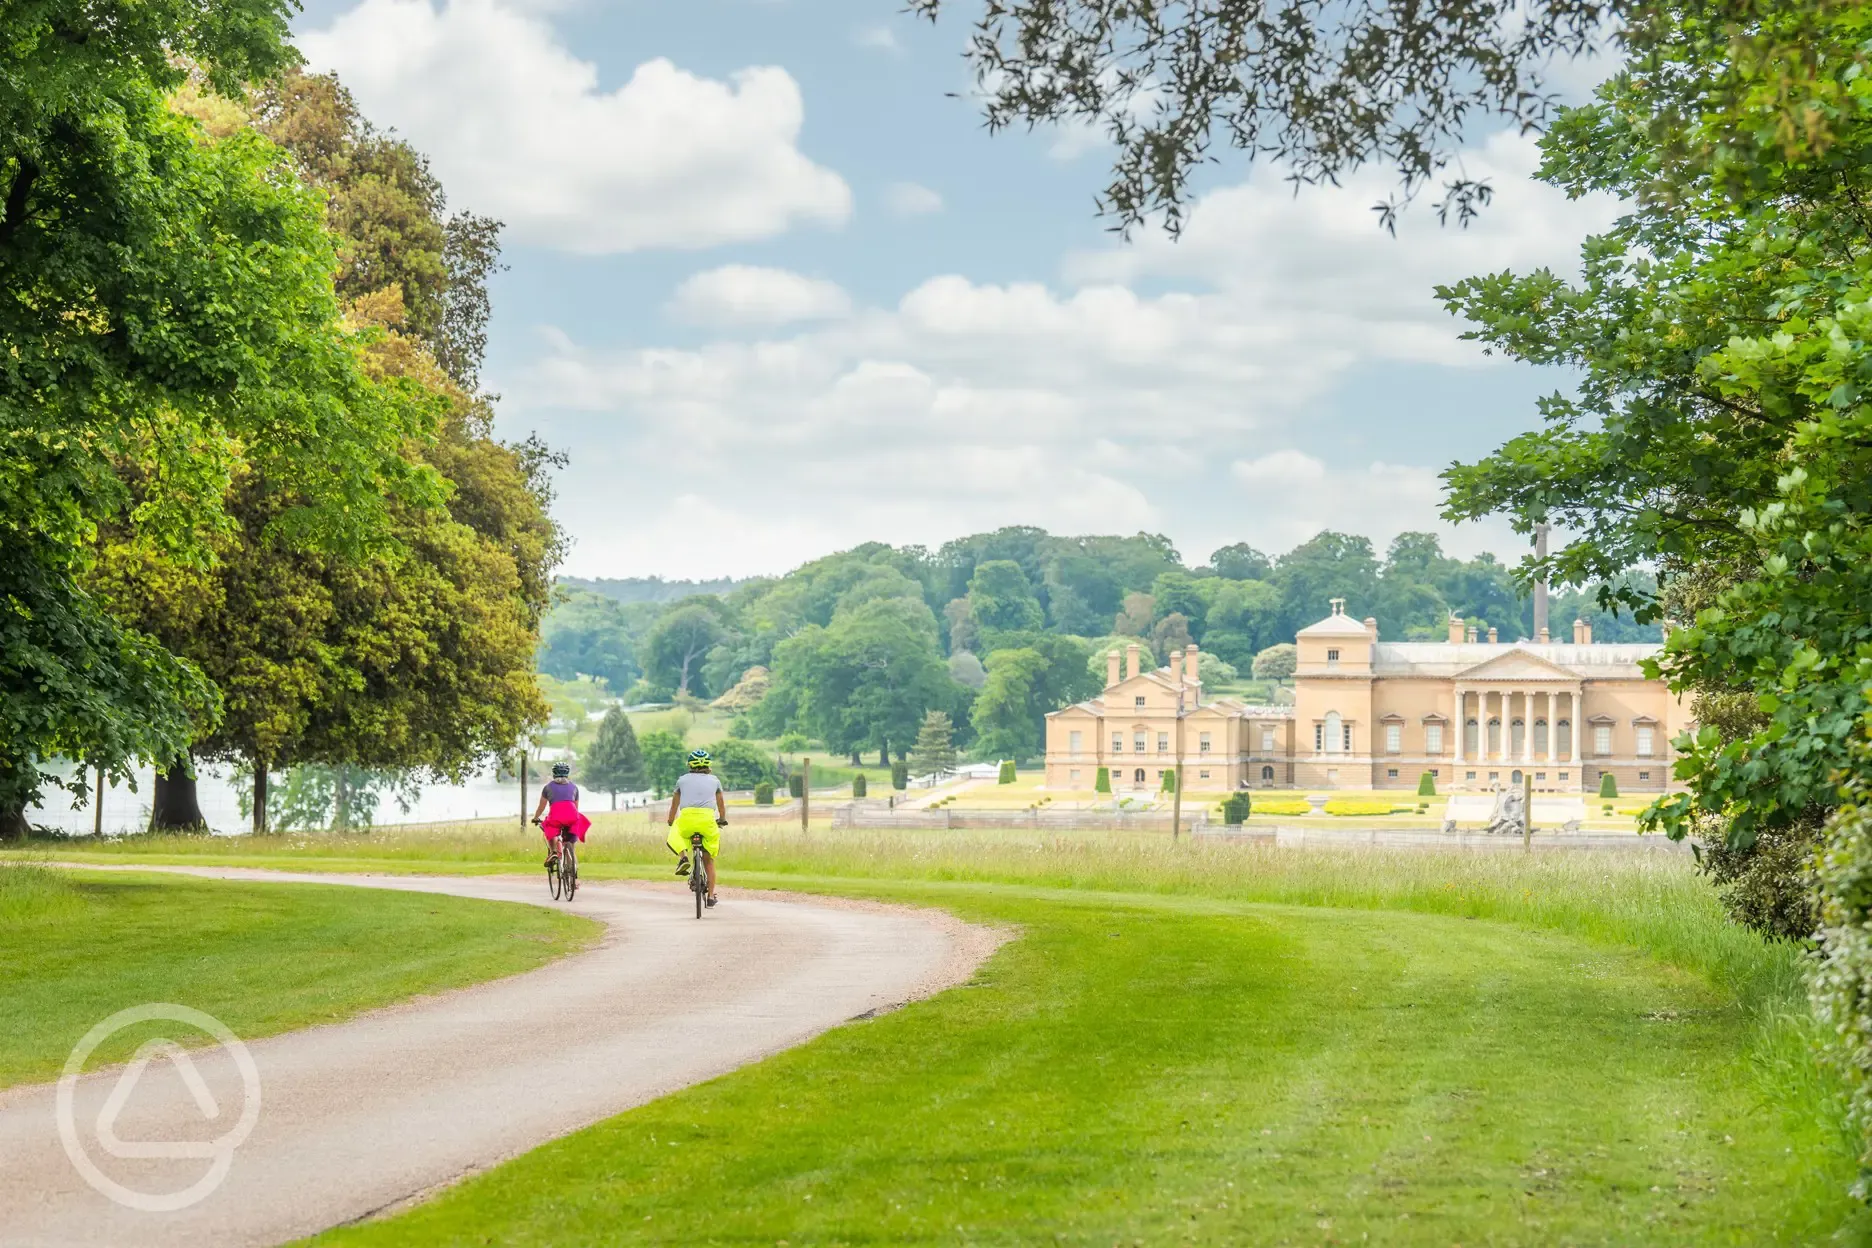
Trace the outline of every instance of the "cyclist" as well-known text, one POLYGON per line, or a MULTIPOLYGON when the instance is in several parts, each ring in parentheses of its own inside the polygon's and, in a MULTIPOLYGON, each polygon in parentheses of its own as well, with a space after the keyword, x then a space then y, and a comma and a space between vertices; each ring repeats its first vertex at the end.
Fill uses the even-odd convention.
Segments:
POLYGON ((532 822, 542 828, 548 844, 548 855, 544 865, 551 867, 558 857, 560 839, 574 837, 583 844, 591 820, 580 812, 578 805, 580 795, 578 786, 570 780, 571 768, 566 762, 553 764, 551 781, 543 786, 532 822))
POLYGON ((712 774, 712 757, 706 749, 696 749, 687 756, 688 773, 678 778, 671 800, 666 823, 673 829, 667 840, 668 847, 678 855, 677 876, 686 876, 697 864, 691 864, 689 853, 691 837, 699 832, 703 836, 701 866, 707 874, 707 905, 712 907, 717 903, 715 857, 719 849, 719 829, 726 825, 725 795, 719 779, 712 774))

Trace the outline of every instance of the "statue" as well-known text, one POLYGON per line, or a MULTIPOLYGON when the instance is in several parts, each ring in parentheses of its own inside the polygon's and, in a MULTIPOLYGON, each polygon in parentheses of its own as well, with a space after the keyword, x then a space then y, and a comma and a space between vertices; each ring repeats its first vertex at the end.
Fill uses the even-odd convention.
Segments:
POLYGON ((1491 834, 1522 834, 1526 827, 1526 804, 1519 789, 1511 787, 1504 789, 1498 788, 1495 803, 1485 831, 1491 834))

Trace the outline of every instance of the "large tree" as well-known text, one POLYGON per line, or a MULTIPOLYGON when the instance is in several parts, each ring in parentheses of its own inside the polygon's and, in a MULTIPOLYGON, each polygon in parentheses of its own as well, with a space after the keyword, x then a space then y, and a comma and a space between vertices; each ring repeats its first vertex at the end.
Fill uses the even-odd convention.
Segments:
POLYGON ((98 524, 119 521, 164 556, 198 566, 212 560, 212 541, 231 529, 224 502, 237 471, 260 471, 291 499, 270 520, 276 538, 331 550, 363 551, 382 543, 392 505, 437 494, 435 475, 401 457, 403 441, 425 431, 426 413, 363 376, 331 285, 335 261, 318 200, 293 177, 275 146, 248 132, 217 142, 168 103, 193 67, 227 94, 285 64, 287 6, 270 0, 158 0, 134 6, 39 0, 0 13, 8 66, 0 98, 0 356, 0 607, 19 624, 0 631, 0 732, 0 831, 15 831, 46 777, 36 762, 62 752, 120 774, 140 757, 167 764, 204 719, 198 675, 114 620, 82 586, 98 524), (145 484, 133 500, 127 474, 145 484))
POLYGON ((613 810, 618 792, 638 790, 647 787, 648 775, 642 750, 627 715, 621 708, 614 706, 606 713, 593 744, 580 760, 581 777, 590 788, 610 793, 613 810))
POLYGON ((676 605, 663 615, 649 632, 643 643, 643 662, 648 679, 678 693, 706 696, 710 692, 702 678, 704 661, 712 649, 728 637, 720 606, 713 600, 698 597, 676 605))

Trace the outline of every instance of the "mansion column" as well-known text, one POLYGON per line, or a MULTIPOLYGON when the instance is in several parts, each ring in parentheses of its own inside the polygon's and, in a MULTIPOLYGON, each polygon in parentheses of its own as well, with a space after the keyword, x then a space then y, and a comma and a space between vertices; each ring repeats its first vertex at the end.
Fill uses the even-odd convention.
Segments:
POLYGON ((1584 725, 1582 689, 1576 688, 1568 693, 1570 705, 1570 724, 1568 758, 1569 764, 1576 767, 1580 760, 1580 742, 1584 725))
POLYGON ((1556 764, 1558 758, 1557 719, 1558 693, 1549 689, 1546 693, 1546 719, 1549 731, 1549 738, 1545 761, 1550 767, 1556 764))
POLYGON ((1535 690, 1531 689, 1522 690, 1524 731, 1521 762, 1524 768, 1531 765, 1533 758, 1535 690))
POLYGON ((1455 740, 1453 754, 1453 762, 1459 766, 1464 764, 1464 739, 1466 728, 1466 713, 1467 691, 1461 684, 1454 687, 1455 710, 1454 721, 1455 740))
POLYGON ((1497 692, 1497 706, 1498 737, 1495 749, 1491 753, 1491 761, 1500 764, 1506 762, 1509 756, 1510 742, 1508 719, 1508 691, 1500 688, 1497 692))

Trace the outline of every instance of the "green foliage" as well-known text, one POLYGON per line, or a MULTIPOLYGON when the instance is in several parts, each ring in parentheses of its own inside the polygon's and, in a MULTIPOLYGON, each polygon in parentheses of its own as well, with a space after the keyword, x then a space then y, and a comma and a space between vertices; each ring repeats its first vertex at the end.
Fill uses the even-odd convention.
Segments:
POLYGON ((908 790, 909 774, 909 764, 903 760, 894 760, 891 765, 890 770, 892 788, 896 791, 901 792, 908 790))
POLYGON ((997 783, 1002 784, 1013 784, 1016 779, 1016 770, 1015 763, 1011 760, 1002 760, 999 765, 997 783))
POLYGON ((800 753, 810 747, 810 740, 805 734, 798 732, 788 732, 781 735, 776 742, 776 748, 783 753, 792 754, 800 753))
POLYGON ((638 739, 649 784, 656 795, 661 798, 673 791, 676 782, 685 771, 688 748, 682 734, 664 730, 646 732, 638 739))
POLYGON ((1266 555, 1245 543, 1236 543, 1218 549, 1210 555, 1210 565, 1218 577, 1233 581, 1246 581, 1265 582, 1271 573, 1273 565, 1266 555))
MULTIPOLYGON (((368 769, 347 765, 308 764, 290 768, 271 800, 272 826, 280 831, 328 829, 337 833, 371 828, 378 805, 386 797, 393 798, 404 815, 413 809, 421 788, 417 777, 411 773, 368 769)), ((243 816, 251 814, 250 798, 243 790, 240 803, 243 816)))
POLYGON ((828 627, 810 625, 775 648, 773 689, 762 703, 791 708, 790 717, 837 753, 851 753, 863 748, 903 747, 913 740, 928 710, 952 704, 957 692, 938 651, 935 619, 923 603, 901 598, 872 600, 837 614, 828 627))
POLYGON ((1176 792, 1176 774, 1174 769, 1165 769, 1160 780, 1160 791, 1167 794, 1176 792))
POLYGON ((1435 777, 1427 770, 1421 773, 1417 791, 1418 795, 1422 797, 1431 797, 1436 795, 1436 786, 1435 777))
POLYGON ((1111 775, 1109 767, 1101 766, 1097 769, 1093 791, 1100 794, 1111 794, 1111 775))
POLYGON ((970 616, 991 650, 997 634, 1038 631, 1044 624, 1042 609, 1029 581, 1019 564, 1009 560, 993 560, 979 564, 969 582, 968 599, 970 616))
POLYGON ((1618 788, 1615 775, 1608 770, 1602 773, 1598 796, 1602 799, 1614 799, 1618 797, 1618 788))
POLYGON ((587 591, 560 591, 560 597, 543 624, 539 671, 568 681, 582 675, 606 680, 614 690, 625 691, 643 674, 634 656, 630 631, 623 609, 615 601, 587 591))
POLYGON ((774 783, 763 781, 754 786, 754 801, 755 805, 768 806, 774 805, 775 791, 774 783))
POLYGON ((734 738, 724 738, 709 747, 713 760, 712 769, 726 789, 737 791, 753 790, 758 784, 777 780, 777 772, 773 762, 760 748, 747 741, 734 738))
POLYGON ((581 778, 590 788, 615 795, 620 792, 633 792, 649 787, 649 775, 643 752, 628 716, 615 705, 606 713, 593 744, 581 759, 581 778))
POLYGON ((1152 630, 1152 650, 1158 663, 1168 662, 1171 653, 1184 651, 1193 640, 1188 619, 1180 613, 1172 613, 1159 620, 1152 630))
POLYGON ((861 772, 853 777, 852 784, 852 795, 854 799, 861 799, 867 797, 867 776, 861 772))
POLYGON ((793 771, 787 778, 787 784, 789 795, 795 799, 800 799, 804 793, 804 785, 802 773, 793 771))
POLYGON ((439 499, 435 475, 402 459, 404 443, 426 436, 432 415, 422 403, 364 376, 332 288, 334 257, 318 200, 292 177, 277 149, 249 131, 214 140, 167 103, 193 63, 212 85, 237 94, 239 82, 268 77, 290 60, 284 11, 269 0, 235 0, 217 7, 163 0, 121 12, 65 0, 52 0, 0 14, 0 40, 8 49, 8 89, 0 95, 0 288, 9 294, 0 310, 0 425, 8 434, 0 466, 0 577, 14 615, 52 599, 73 604, 54 619, 0 633, 0 702, 9 707, 0 741, 0 830, 43 783, 33 760, 64 752, 121 771, 144 749, 161 763, 186 722, 209 716, 198 677, 158 649, 102 620, 80 588, 97 525, 112 522, 185 568, 207 567, 216 540, 231 528, 222 500, 238 475, 257 473, 277 489, 268 537, 297 546, 355 553, 382 545, 391 507, 439 499), (45 677, 59 670, 85 672, 97 663, 101 679, 70 684, 45 677), (104 715, 136 726, 97 731, 104 715))
POLYGON ((1252 803, 1250 793, 1244 790, 1237 790, 1225 798, 1220 805, 1225 825, 1240 826, 1251 815, 1252 803))
POLYGON ((1256 679, 1274 681, 1290 681, 1297 670, 1297 648, 1294 643, 1288 642, 1270 646, 1255 655, 1252 664, 1252 674, 1256 679))
POLYGON ((702 678, 703 661, 710 651, 728 636, 721 619, 721 609, 712 599, 696 598, 674 606, 660 617, 643 640, 642 656, 647 678, 677 692, 706 696, 708 692, 702 678))

